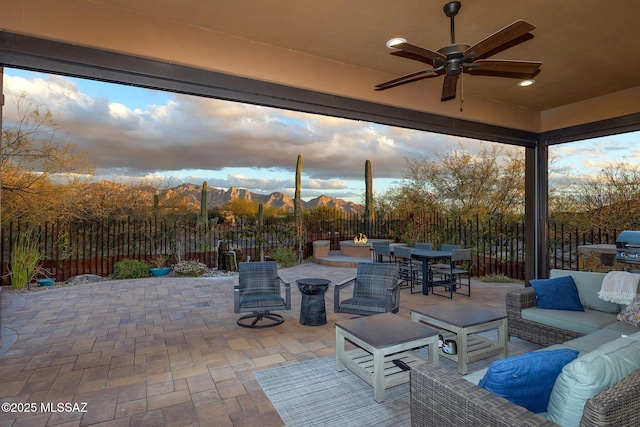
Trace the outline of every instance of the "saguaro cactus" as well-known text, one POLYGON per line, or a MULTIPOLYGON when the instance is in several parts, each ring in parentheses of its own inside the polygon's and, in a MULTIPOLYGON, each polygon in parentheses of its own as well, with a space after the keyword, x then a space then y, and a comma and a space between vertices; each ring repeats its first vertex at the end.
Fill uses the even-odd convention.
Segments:
POLYGON ((303 155, 299 154, 297 159, 295 181, 294 207, 294 219, 297 225, 300 221, 301 217, 301 176, 303 155))
POLYGON ((298 255, 299 261, 301 261, 302 253, 302 214, 301 207, 302 209, 301 200, 301 179, 302 165, 303 155, 299 153, 297 160, 296 169, 295 184, 294 207, 294 219, 296 226, 297 231, 298 249, 298 255))
POLYGON ((261 262, 264 261, 264 226, 263 209, 263 205, 259 203, 258 210, 258 226, 256 234, 256 243, 258 247, 259 255, 259 259, 261 262))
POLYGON ((204 181, 202 187, 201 199, 200 214, 200 222, 204 229, 208 229, 208 212, 207 208, 208 200, 207 202, 208 190, 208 185, 207 181, 204 181))
POLYGON ((365 231, 368 236, 371 236, 372 225, 374 217, 374 205, 372 183, 373 176, 372 173, 372 165, 371 160, 367 159, 365 163, 365 184, 366 188, 365 193, 365 208, 364 213, 365 231))

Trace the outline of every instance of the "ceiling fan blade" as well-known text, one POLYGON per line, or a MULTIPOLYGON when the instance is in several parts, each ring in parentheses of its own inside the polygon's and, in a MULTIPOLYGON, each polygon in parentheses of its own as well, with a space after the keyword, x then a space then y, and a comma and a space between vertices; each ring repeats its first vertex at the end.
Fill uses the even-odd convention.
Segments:
POLYGON ((423 56, 416 55, 412 53, 404 51, 394 51, 396 52, 391 52, 391 55, 401 57, 428 64, 428 65, 433 66, 434 61, 429 58, 427 58, 423 56))
POLYGON ((535 29, 535 26, 524 20, 518 20, 508 26, 489 36, 464 51, 464 57, 471 55, 471 59, 476 59, 491 51, 520 37, 535 29))
POLYGON ((435 65, 436 60, 446 61, 446 56, 440 53, 436 52, 416 46, 406 42, 402 42, 404 43, 399 43, 392 46, 394 48, 421 57, 426 58, 430 60, 432 65, 435 65))
POLYGON ((379 84, 375 86, 375 90, 379 91, 387 89, 404 84, 416 81, 425 78, 438 76, 434 74, 430 76, 426 73, 436 73, 445 67, 437 67, 439 68, 434 68, 420 71, 408 74, 392 80, 379 84))
POLYGON ((490 71, 507 73, 528 74, 535 74, 543 63, 534 61, 506 60, 478 60, 468 65, 463 65, 471 71, 490 71))
POLYGON ((456 98, 456 94, 457 82, 459 77, 459 73, 458 75, 445 75, 442 91, 441 101, 444 101, 456 98))

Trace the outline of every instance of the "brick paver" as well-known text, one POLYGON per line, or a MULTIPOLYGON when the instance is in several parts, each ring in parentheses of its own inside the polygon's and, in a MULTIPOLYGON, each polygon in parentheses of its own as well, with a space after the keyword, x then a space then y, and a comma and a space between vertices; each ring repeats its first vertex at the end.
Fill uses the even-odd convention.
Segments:
MULTIPOLYGON (((335 354, 335 322, 351 316, 333 313, 333 288, 326 295, 328 324, 310 328, 299 324, 300 295, 294 280, 304 277, 324 277, 337 283, 355 275, 355 269, 330 267, 309 263, 279 271, 281 276, 292 284, 292 310, 284 313, 286 323, 270 329, 254 330, 237 326, 233 306, 233 277, 203 278, 158 278, 105 282, 31 293, 23 296, 3 295, 2 326, 17 332, 17 340, 0 357, 0 402, 33 403, 37 405, 36 412, 0 413, 0 426, 44 425, 84 426, 89 425, 132 426, 255 426, 281 426, 282 421, 253 376, 254 371, 335 354), (41 404, 69 403, 76 412, 42 410, 41 404)), ((457 295, 456 302, 483 305, 504 310, 504 294, 507 288, 521 285, 490 285, 474 282, 471 299, 457 295)), ((413 294, 404 289, 402 293, 400 315, 408 318, 412 307, 445 302, 443 298, 413 294)))

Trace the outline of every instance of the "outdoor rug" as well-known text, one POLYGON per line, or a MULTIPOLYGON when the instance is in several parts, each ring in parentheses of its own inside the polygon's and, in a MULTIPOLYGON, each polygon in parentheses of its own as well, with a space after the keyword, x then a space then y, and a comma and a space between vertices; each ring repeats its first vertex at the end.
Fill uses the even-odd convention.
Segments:
MULTIPOLYGON (((255 372, 255 377, 286 426, 290 427, 325 426, 410 426, 410 398, 409 383, 386 389, 384 402, 378 403, 374 400, 372 387, 347 369, 341 372, 335 370, 335 356, 325 357, 290 365, 255 372)), ((513 337, 509 343, 509 355, 516 355, 542 348, 541 346, 513 337)), ((493 357, 472 363, 469 367, 469 373, 485 368, 498 357, 493 357)), ((457 375, 457 364, 440 356, 439 365, 457 375)), ((428 351, 421 350, 425 358, 428 351)), ((490 336, 491 332, 481 334, 490 336)))

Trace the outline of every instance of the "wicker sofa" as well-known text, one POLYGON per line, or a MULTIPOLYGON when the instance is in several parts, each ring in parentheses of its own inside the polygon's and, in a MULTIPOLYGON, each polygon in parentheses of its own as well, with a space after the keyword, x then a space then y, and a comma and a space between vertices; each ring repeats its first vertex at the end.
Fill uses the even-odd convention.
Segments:
POLYGON ((536 309, 536 294, 533 288, 529 287, 508 291, 506 295, 506 309, 508 321, 508 333, 510 337, 516 337, 545 346, 564 343, 594 332, 600 329, 607 328, 630 334, 638 332, 637 328, 625 323, 617 321, 616 316, 625 307, 598 299, 597 293, 600 289, 605 273, 562 270, 553 269, 550 273, 550 278, 572 275, 579 293, 581 302, 585 308, 585 312, 561 312, 564 310, 542 310, 536 309), (562 320, 566 319, 572 319, 571 324, 562 320))
MULTIPOLYGON (((478 380, 484 375, 484 370, 462 378, 430 362, 413 368, 411 372, 411 412, 412 426, 534 426, 552 426, 557 425, 541 415, 529 411, 476 385, 478 380)), ((616 310, 615 306, 603 305, 589 293, 602 284, 603 273, 552 271, 552 277, 575 273, 574 280, 579 289, 581 302, 588 308, 579 316, 588 316, 591 311, 594 318, 588 327, 573 331, 524 319, 520 316, 523 309, 535 307, 535 292, 530 287, 508 293, 506 298, 509 334, 537 343, 550 348, 570 348, 581 351, 580 356, 596 355, 601 348, 608 348, 608 352, 620 353, 619 340, 639 340, 639 329, 625 322, 617 321, 615 314, 606 315, 593 308, 602 308, 605 312, 616 310), (620 338, 628 334, 630 338, 620 338), (604 325, 600 330, 597 325, 604 325)), ((636 426, 640 415, 640 369, 633 372, 631 367, 628 372, 632 372, 604 390, 587 400, 580 418, 580 413, 576 411, 574 421, 580 420, 579 426, 636 426)), ((627 364, 628 359, 621 355, 622 364, 627 364)))
MULTIPOLYGON (((426 363, 411 369, 411 422, 413 427, 428 426, 451 427, 471 426, 475 427, 552 426, 556 424, 500 397, 436 365, 426 363)), ((580 426, 635 426, 640 418, 640 369, 587 401, 580 426)))

